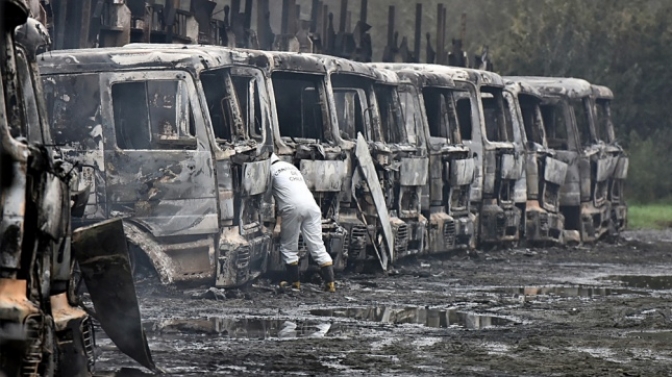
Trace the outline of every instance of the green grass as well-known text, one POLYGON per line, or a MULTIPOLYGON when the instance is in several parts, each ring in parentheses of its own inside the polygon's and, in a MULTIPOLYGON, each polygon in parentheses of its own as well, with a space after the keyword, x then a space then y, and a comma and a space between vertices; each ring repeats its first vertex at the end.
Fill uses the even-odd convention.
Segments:
POLYGON ((646 204, 642 205, 636 204, 628 204, 628 227, 631 229, 658 229, 672 227, 672 204, 646 204))

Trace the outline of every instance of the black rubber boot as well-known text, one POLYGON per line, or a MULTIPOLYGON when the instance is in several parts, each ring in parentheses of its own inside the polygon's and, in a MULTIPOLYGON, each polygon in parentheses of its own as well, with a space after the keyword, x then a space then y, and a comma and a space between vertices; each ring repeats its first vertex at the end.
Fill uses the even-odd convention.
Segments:
POLYGON ((280 288, 286 288, 291 284, 292 288, 300 289, 300 272, 299 268, 298 264, 290 264, 286 265, 287 273, 287 281, 280 282, 280 288))
POLYGON ((333 293, 336 291, 335 288, 335 282, 333 266, 331 265, 327 265, 329 266, 325 266, 321 267, 321 270, 322 276, 325 282, 325 291, 327 291, 333 293))

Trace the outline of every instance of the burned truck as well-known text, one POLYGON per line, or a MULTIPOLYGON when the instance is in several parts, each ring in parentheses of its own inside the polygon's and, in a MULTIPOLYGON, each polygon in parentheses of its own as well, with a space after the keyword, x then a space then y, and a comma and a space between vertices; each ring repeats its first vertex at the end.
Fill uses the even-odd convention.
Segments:
POLYGON ((0 5, 0 40, 3 47, 0 51, 0 129, 1 161, 0 180, 2 193, 0 229, 2 236, 0 272, 0 373, 4 376, 90 376, 94 367, 94 333, 90 316, 77 305, 75 257, 84 278, 90 284, 89 292, 102 327, 120 349, 151 370, 155 369, 140 322, 140 315, 130 272, 126 247, 112 241, 124 236, 122 224, 114 221, 77 230, 71 238, 71 212, 81 212, 87 191, 70 192, 79 179, 72 165, 63 160, 61 152, 52 147, 36 60, 36 52, 49 48, 49 36, 44 26, 32 19, 27 19, 28 9, 23 1, 1 0, 0 5), (110 296, 110 287, 115 287, 114 293, 110 296))
POLYGON ((76 220, 80 225, 111 218, 123 218, 128 242, 132 246, 135 265, 151 264, 165 283, 208 283, 223 287, 239 286, 263 273, 271 243, 270 230, 263 224, 272 209, 268 202, 270 158, 273 148, 271 116, 262 67, 270 65, 264 55, 225 49, 179 49, 152 44, 150 48, 137 47, 59 51, 41 55, 40 60, 50 126, 56 144, 62 147, 68 159, 78 163, 86 182, 92 189, 83 215, 76 220))
MULTIPOLYGON (((323 234, 328 251, 334 259, 336 269, 344 268, 346 263, 359 267, 363 261, 379 258, 383 269, 387 269, 387 252, 378 255, 370 250, 380 248, 378 237, 383 237, 379 217, 387 218, 387 230, 392 233, 385 201, 374 203, 368 193, 371 217, 362 215, 367 203, 354 196, 361 185, 357 185, 359 160, 362 153, 369 155, 366 141, 362 152, 357 150, 358 133, 366 133, 365 120, 370 124, 369 118, 362 115, 374 95, 372 90, 363 94, 367 105, 363 107, 359 99, 355 101, 352 94, 340 94, 342 102, 349 107, 337 112, 337 99, 339 94, 334 93, 329 85, 329 71, 321 56, 317 55, 282 52, 272 52, 273 64, 271 76, 278 122, 275 138, 277 152, 280 158, 298 166, 322 211, 323 221, 323 234)), ((367 67, 366 73, 371 84, 376 78, 367 67)), ((308 259, 303 257, 302 268, 308 268, 308 259)), ((372 169, 372 177, 377 183, 376 172, 372 169)), ((384 197, 379 187, 378 199, 384 197)))
POLYGON ((509 79, 527 83, 539 91, 543 98, 541 109, 549 149, 555 150, 558 159, 568 164, 568 172, 560 193, 560 209, 565 219, 567 241, 595 242, 610 230, 611 214, 609 199, 609 184, 619 159, 607 153, 606 145, 598 141, 592 110, 593 89, 585 80, 569 78, 513 77, 509 79))
POLYGON ((549 149, 544 128, 544 122, 540 105, 542 101, 541 94, 533 87, 526 83, 505 77, 506 83, 506 89, 504 96, 512 116, 514 127, 518 127, 525 138, 525 167, 527 187, 527 200, 524 213, 524 240, 531 244, 542 244, 551 243, 562 244, 564 240, 564 217, 560 212, 560 190, 566 179, 568 164, 556 158, 556 151, 549 149))
POLYGON ((446 76, 422 70, 414 70, 412 66, 394 65, 395 70, 401 81, 399 90, 409 142, 413 143, 416 137, 417 141, 426 145, 429 157, 428 165, 429 179, 423 191, 422 204, 423 215, 429 219, 426 253, 438 253, 458 249, 466 249, 475 247, 474 217, 471 213, 470 192, 474 177, 475 162, 469 148, 462 143, 456 109, 455 94, 457 88, 453 80, 446 76))
MULTIPOLYGON (((411 143, 405 127, 398 91, 398 77, 391 71, 378 70, 364 64, 329 56, 317 55, 327 68, 327 86, 338 121, 338 132, 352 141, 361 135, 368 145, 375 169, 373 172, 353 175, 354 195, 369 224, 376 224, 381 234, 375 235, 378 240, 385 240, 383 254, 387 253, 391 262, 424 251, 424 239, 427 221, 421 213, 421 203, 422 189, 428 180, 428 158, 425 146, 419 143, 411 143), (380 197, 371 181, 375 177, 378 181, 384 197, 380 197), (363 179, 367 181, 366 185, 356 183, 363 179), (387 213, 392 229, 388 227, 387 213)), ((357 155, 360 168, 364 171, 366 163, 357 155)))
POLYGON ((527 197, 521 134, 513 125, 511 117, 504 100, 504 81, 498 74, 485 71, 434 65, 416 65, 417 69, 444 75, 452 79, 459 90, 455 94, 456 110, 462 141, 473 152, 476 165, 475 179, 471 189, 472 212, 476 215, 478 241, 480 245, 491 246, 517 243, 520 237, 521 219, 521 206, 524 206, 527 197))
POLYGON ((624 186, 627 175, 629 163, 629 158, 621 146, 617 143, 611 113, 611 103, 614 97, 612 91, 608 87, 597 85, 592 85, 593 93, 593 114, 598 139, 606 145, 607 153, 617 159, 616 166, 609 183, 609 199, 611 206, 611 212, 612 232, 617 233, 624 230, 627 224, 627 206, 624 196, 624 186))
MULTIPOLYGON (((318 59, 309 55, 284 52, 268 52, 271 62, 268 88, 273 106, 274 128, 273 128, 276 153, 280 159, 297 165, 322 212, 322 233, 327 251, 334 260, 334 270, 344 270, 347 266, 349 253, 357 253, 366 246, 368 230, 354 212, 342 206, 343 191, 349 188, 349 172, 351 168, 351 146, 347 145, 334 133, 335 123, 329 106, 326 84, 326 69, 318 59)), ((299 238, 300 268, 303 272, 316 266, 311 261, 301 237, 299 238)), ((281 272, 285 269, 278 250, 273 250, 269 259, 269 271, 281 272)))

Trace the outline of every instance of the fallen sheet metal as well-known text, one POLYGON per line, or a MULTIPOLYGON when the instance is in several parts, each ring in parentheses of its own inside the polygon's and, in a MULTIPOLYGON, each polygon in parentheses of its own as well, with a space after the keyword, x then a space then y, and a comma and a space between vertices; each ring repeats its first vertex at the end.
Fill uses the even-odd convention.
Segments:
POLYGON ((72 249, 91 297, 96 312, 95 316, 106 333, 121 351, 152 371, 158 370, 152 359, 145 333, 142 326, 141 319, 128 253, 128 249, 121 219, 112 219, 90 226, 77 229, 73 233, 72 249))
POLYGON ((385 239, 387 255, 383 253, 379 255, 383 269, 387 271, 388 262, 394 259, 394 237, 391 225, 391 220, 386 205, 382 190, 379 183, 371 155, 370 156, 368 145, 361 133, 358 133, 355 155, 359 164, 359 170, 367 183, 373 199, 385 239))

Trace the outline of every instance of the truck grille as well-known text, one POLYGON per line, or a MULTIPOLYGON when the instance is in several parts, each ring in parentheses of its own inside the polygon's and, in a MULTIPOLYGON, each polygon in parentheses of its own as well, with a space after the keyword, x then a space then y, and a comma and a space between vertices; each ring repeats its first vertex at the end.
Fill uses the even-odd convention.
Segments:
POLYGON ((394 246, 396 255, 400 255, 407 252, 408 248, 409 229, 407 224, 400 224, 395 227, 395 244, 394 246))
POLYGON ((249 273, 249 267, 251 256, 251 252, 249 247, 242 247, 236 250, 236 273, 238 282, 243 282, 247 281, 249 273))
POLYGON ((95 337, 93 329, 93 325, 91 320, 88 316, 81 324, 81 331, 83 339, 84 350, 86 354, 89 368, 89 371, 93 372, 95 367, 95 337))
POLYGON ((497 234, 501 236, 505 235, 506 231, 506 218, 503 214, 496 216, 496 228, 497 234))
POLYGON ((41 363, 43 354, 42 349, 42 343, 40 335, 42 328, 43 321, 40 315, 35 315, 28 318, 25 323, 26 330, 26 334, 29 344, 23 357, 21 368, 21 376, 39 376, 39 367, 41 363))
POLYGON ((356 257, 361 255, 365 252, 367 244, 367 227, 359 225, 361 226, 352 226, 351 233, 349 239, 348 245, 349 249, 348 251, 350 256, 356 257))
POLYGON ((446 247, 451 247, 455 245, 456 235, 456 226, 455 222, 451 220, 452 221, 447 221, 444 223, 443 232, 444 242, 446 247))

